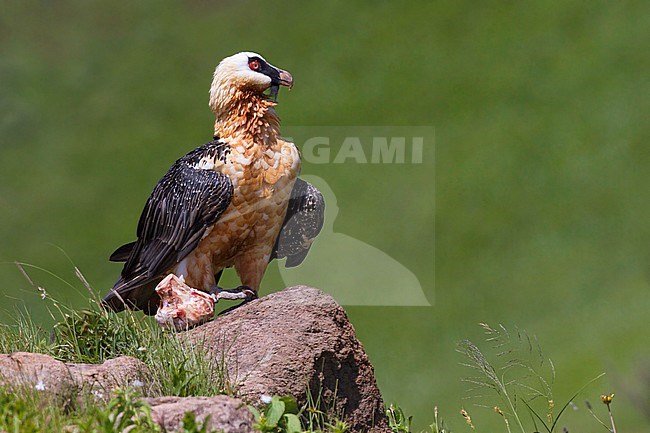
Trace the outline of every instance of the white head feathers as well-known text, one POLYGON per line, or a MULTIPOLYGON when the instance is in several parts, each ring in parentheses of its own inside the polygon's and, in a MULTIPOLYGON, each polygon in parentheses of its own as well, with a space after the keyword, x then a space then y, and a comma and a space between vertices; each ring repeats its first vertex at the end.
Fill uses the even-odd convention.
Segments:
POLYGON ((262 56, 253 52, 241 52, 225 58, 215 68, 213 79, 210 90, 210 100, 209 105, 214 113, 227 106, 230 99, 238 90, 253 89, 262 92, 269 88, 273 82, 269 72, 278 71, 276 68, 268 64, 262 56), (257 64, 258 69, 254 70, 257 64))

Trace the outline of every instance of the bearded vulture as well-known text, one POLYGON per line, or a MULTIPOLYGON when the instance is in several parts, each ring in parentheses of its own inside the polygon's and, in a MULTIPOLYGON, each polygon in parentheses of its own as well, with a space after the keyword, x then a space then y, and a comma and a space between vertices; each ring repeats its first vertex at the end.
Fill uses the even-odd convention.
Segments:
POLYGON ((209 106, 216 117, 213 140, 193 150, 176 161, 155 187, 145 205, 137 227, 137 240, 118 248, 109 260, 125 262, 121 275, 103 301, 104 305, 117 312, 126 308, 143 310, 147 314, 155 314, 160 301, 155 286, 170 273, 183 278, 186 284, 195 289, 211 293, 229 292, 245 302, 256 297, 263 276, 270 260, 286 258, 286 267, 300 265, 324 223, 324 199, 316 188, 298 178, 301 164, 299 151, 294 144, 280 138, 279 121, 274 109, 280 86, 292 87, 293 79, 290 73, 270 65, 257 53, 243 52, 223 59, 215 69, 210 92, 209 106), (242 285, 228 291, 217 286, 223 269, 233 266, 240 278, 242 285))

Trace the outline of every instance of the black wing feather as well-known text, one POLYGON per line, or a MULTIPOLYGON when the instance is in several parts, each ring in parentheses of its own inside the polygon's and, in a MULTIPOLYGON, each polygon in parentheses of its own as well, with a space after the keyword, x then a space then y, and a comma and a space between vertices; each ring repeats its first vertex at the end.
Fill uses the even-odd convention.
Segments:
POLYGON ((218 157, 223 154, 225 144, 218 142, 211 142, 194 150, 177 161, 157 184, 143 209, 138 225, 137 232, 138 240, 117 249, 111 257, 112 261, 122 260, 128 254, 121 276, 104 300, 105 304, 117 311, 124 310, 126 301, 127 306, 142 309, 148 312, 155 312, 155 306, 151 304, 156 295, 153 289, 158 280, 172 267, 195 249, 208 227, 214 224, 229 205, 233 192, 233 186, 228 177, 216 171, 197 168, 196 164, 204 156, 218 157))
POLYGON ((277 238, 269 260, 286 258, 285 268, 294 267, 302 263, 308 253, 312 243, 321 230, 324 222, 325 204, 323 197, 319 190, 299 177, 294 184, 282 228, 277 238))
POLYGON ((116 262, 126 262, 134 247, 136 243, 135 241, 121 246, 113 252, 109 258, 109 261, 116 262))

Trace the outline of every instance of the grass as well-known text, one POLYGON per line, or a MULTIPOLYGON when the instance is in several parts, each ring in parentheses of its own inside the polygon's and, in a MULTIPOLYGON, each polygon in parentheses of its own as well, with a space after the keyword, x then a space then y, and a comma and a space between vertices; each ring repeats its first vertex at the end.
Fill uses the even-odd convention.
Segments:
MULTIPOLYGON (((236 395, 236 385, 229 380, 224 355, 215 360, 201 344, 195 345, 179 338, 177 333, 161 329, 152 319, 136 312, 127 311, 116 314, 102 308, 99 299, 80 271, 75 267, 75 274, 89 294, 87 307, 76 310, 51 297, 46 289, 34 283, 30 275, 31 270, 40 268, 24 263, 17 263, 19 270, 42 299, 54 323, 50 331, 36 322, 29 311, 23 310, 13 315, 13 323, 0 325, 0 353, 31 352, 46 354, 64 362, 85 363, 100 363, 119 356, 130 356, 140 359, 155 373, 148 384, 126 384, 116 389, 105 404, 93 394, 74 388, 57 397, 38 386, 17 386, 0 388, 0 432, 123 432, 162 432, 152 419, 150 408, 140 397, 236 395)), ((308 392, 308 402, 299 408, 294 397, 269 397, 270 401, 261 409, 249 406, 255 417, 257 429, 265 433, 298 433, 303 431, 333 433, 347 433, 349 429, 340 414, 321 400, 319 391, 315 398, 308 392)), ((206 422, 198 423, 190 412, 183 419, 184 433, 208 433, 206 422)), ((76 286, 60 277, 55 277, 70 287, 76 286)))
MULTIPOLYGON (((128 311, 118 314, 104 310, 82 273, 75 268, 77 277, 90 294, 87 309, 72 309, 51 298, 43 287, 34 284, 29 275, 30 266, 24 263, 17 266, 49 306, 48 310, 55 323, 51 332, 36 324, 28 311, 17 313, 13 324, 0 326, 0 353, 23 351, 43 353, 65 362, 98 363, 123 355, 136 357, 149 366, 154 375, 150 386, 126 384, 116 390, 105 405, 93 395, 75 388, 64 396, 49 394, 44 388, 22 386, 0 389, 0 431, 31 432, 69 431, 80 432, 161 432, 161 428, 152 420, 150 407, 140 398, 144 396, 194 396, 223 394, 236 395, 236 387, 229 380, 224 357, 215 361, 201 345, 191 345, 179 339, 176 333, 163 330, 150 318, 128 311)), ((459 341, 457 349, 467 361, 463 364, 477 374, 462 379, 471 386, 467 394, 476 407, 488 408, 502 418, 506 433, 538 431, 554 433, 560 428, 559 421, 576 398, 589 385, 605 374, 598 375, 582 387, 561 405, 557 405, 553 392, 556 376, 554 363, 545 355, 535 337, 520 329, 510 331, 503 326, 494 327, 481 323, 486 342, 494 360, 470 340, 459 341)), ((307 403, 300 408, 292 396, 272 396, 264 408, 249 407, 255 418, 255 428, 264 433, 297 433, 304 432, 348 433, 349 429, 344 414, 336 410, 336 392, 330 401, 324 401, 320 391, 307 389, 307 403)), ((394 433, 412 433, 412 418, 398 406, 390 405, 386 411, 390 430, 394 433)), ((600 396, 606 406, 611 428, 595 414, 591 405, 587 403, 588 412, 602 425, 613 433, 616 429, 611 409, 613 394, 600 396)), ((206 422, 198 423, 189 412, 183 420, 184 433, 208 433, 206 422)), ((430 426, 431 433, 450 433, 449 429, 439 417, 437 406, 434 410, 434 421, 430 426)), ((459 412, 470 430, 480 430, 467 410, 463 407, 459 412)))
MULTIPOLYGON (((536 337, 531 337, 526 331, 518 329, 510 331, 502 325, 494 327, 481 322, 486 338, 486 343, 493 354, 493 360, 475 344, 468 340, 458 342, 458 351, 467 359, 463 365, 477 374, 462 380, 471 385, 468 398, 476 402, 475 406, 490 409, 503 419, 506 431, 510 433, 514 430, 526 433, 531 431, 553 433, 560 428, 560 422, 568 407, 578 408, 573 401, 590 385, 603 377, 606 373, 599 374, 584 385, 563 402, 558 404, 553 394, 553 389, 556 377, 555 367, 551 359, 546 357, 536 337)), ((477 429, 467 410, 463 408, 460 413, 473 431, 477 429)), ((607 406, 611 421, 612 429, 615 433, 614 423, 610 408, 611 396, 601 396, 602 400, 607 406)), ((564 426, 562 430, 568 433, 568 428, 564 426)), ((590 407, 589 412, 595 416, 590 407)))
MULTIPOLYGON (((100 363, 119 356, 130 356, 140 359, 156 374, 151 384, 151 396, 163 395, 170 396, 199 396, 223 394, 232 395, 235 387, 229 380, 224 358, 214 359, 201 344, 193 344, 181 339, 174 333, 163 330, 151 319, 139 313, 128 311, 118 314, 102 309, 100 301, 79 270, 75 268, 78 277, 90 294, 87 307, 82 309, 72 309, 51 298, 42 287, 34 285, 48 305, 48 311, 55 323, 51 330, 41 327, 27 311, 20 311, 14 318, 14 324, 0 324, 0 353, 23 351, 43 353, 65 362, 88 363, 100 363), (213 380, 204 380, 209 376, 213 380)), ((26 269, 27 264, 18 264, 19 268, 28 280, 33 283, 26 269)))
MULTIPOLYGON (((459 342, 457 350, 464 358, 464 365, 476 374, 461 380, 471 385, 466 398, 476 408, 486 409, 502 419, 502 428, 496 430, 491 427, 483 428, 481 424, 486 420, 485 413, 480 414, 478 420, 470 415, 470 411, 462 407, 459 412, 466 431, 501 431, 505 433, 512 433, 518 431, 522 433, 537 432, 553 433, 561 428, 564 433, 572 431, 566 426, 575 421, 575 416, 567 420, 567 413, 578 411, 579 407, 573 401, 596 381, 603 377, 605 373, 598 375, 580 388, 559 406, 553 396, 553 387, 555 383, 555 368, 551 360, 546 358, 536 338, 523 330, 517 329, 511 332, 503 326, 492 327, 484 323, 480 323, 486 337, 487 351, 467 339, 459 342), (560 418, 567 424, 560 424, 560 418), (567 412, 568 407, 574 410, 567 412)), ((386 412, 390 428, 393 433, 412 433, 412 416, 407 416, 400 407, 390 405, 386 412)), ((611 433, 617 433, 611 406, 615 394, 604 394, 599 397, 606 408, 607 421, 603 421, 595 412, 590 402, 585 402, 588 413, 603 427, 611 433)), ((450 433, 451 431, 439 416, 437 405, 434 409, 434 421, 429 427, 431 433, 450 433)))
MULTIPOLYGON (((53 403, 48 395, 42 391, 21 389, 17 393, 15 389, 0 389, 0 432, 27 433, 67 432, 84 433, 112 433, 128 431, 134 433, 164 433, 163 429, 153 420, 149 405, 142 400, 139 392, 132 388, 118 388, 106 405, 99 405, 90 394, 74 401, 72 405, 66 407, 53 403)), ((199 423, 190 411, 183 418, 180 433, 213 433, 207 429, 207 419, 199 423)))

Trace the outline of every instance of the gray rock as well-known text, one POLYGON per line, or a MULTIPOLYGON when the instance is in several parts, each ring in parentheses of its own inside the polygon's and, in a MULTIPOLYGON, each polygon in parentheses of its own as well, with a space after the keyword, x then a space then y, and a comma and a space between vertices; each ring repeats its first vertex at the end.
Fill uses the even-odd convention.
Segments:
POLYGON ((143 394, 150 394, 156 391, 149 367, 141 361, 135 358, 127 356, 120 357, 108 360, 101 364, 85 364, 67 363, 66 365, 72 377, 80 390, 92 392, 97 397, 104 399, 109 399, 112 391, 117 387, 132 386, 142 388, 143 394))
POLYGON ((230 381, 235 384, 237 396, 259 407, 261 395, 293 395, 301 405, 306 402, 308 389, 314 397, 320 395, 326 406, 343 416, 353 431, 388 431, 382 398, 376 383, 372 366, 345 312, 332 297, 316 289, 304 286, 295 286, 251 302, 186 333, 185 337, 194 343, 208 348, 216 360, 225 359, 230 381))
POLYGON ((47 355, 24 352, 17 352, 10 354, 0 354, 0 383, 4 386, 11 388, 16 387, 25 387, 59 396, 68 396, 72 390, 76 390, 76 385, 73 378, 65 364, 47 355))
POLYGON ((172 432, 179 430, 183 418, 186 412, 193 412, 197 422, 202 423, 208 417, 208 431, 218 430, 227 433, 253 433, 254 418, 244 402, 235 398, 221 395, 210 397, 164 397, 143 399, 152 407, 152 418, 167 431, 172 432))
POLYGON ((90 391, 97 397, 108 398, 112 390, 120 386, 133 385, 134 381, 149 390, 153 386, 150 382, 151 375, 148 367, 142 362, 134 358, 125 356, 106 361, 102 364, 66 364, 47 355, 34 353, 18 352, 10 354, 0 354, 0 383, 9 387, 23 386, 63 397, 72 397, 86 391, 90 391))
MULTIPOLYGON (((204 325, 179 335, 191 343, 207 347, 218 365, 225 362, 230 383, 234 385, 238 399, 226 396, 204 397, 163 397, 146 399, 151 406, 154 419, 170 431, 178 429, 185 412, 192 411, 200 422, 210 415, 209 428, 231 432, 252 432, 253 418, 243 402, 262 406, 260 399, 263 395, 293 395, 301 405, 307 402, 309 393, 323 402, 321 408, 342 415, 352 431, 388 432, 388 428, 381 396, 374 377, 373 368, 344 311, 331 297, 318 290, 304 286, 296 286, 251 302, 204 325)), ((47 355, 19 352, 0 356, 0 385, 28 387, 67 399, 87 390, 101 398, 108 398, 112 390, 119 386, 141 384, 145 393, 157 392, 152 387, 158 382, 144 363, 132 357, 119 357, 99 365, 63 363, 47 355)))

